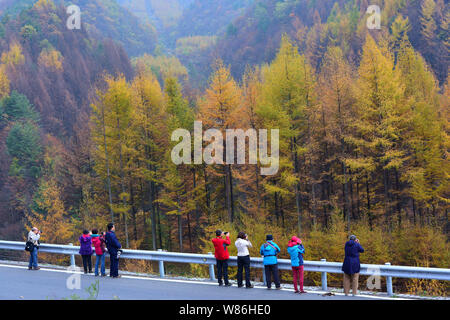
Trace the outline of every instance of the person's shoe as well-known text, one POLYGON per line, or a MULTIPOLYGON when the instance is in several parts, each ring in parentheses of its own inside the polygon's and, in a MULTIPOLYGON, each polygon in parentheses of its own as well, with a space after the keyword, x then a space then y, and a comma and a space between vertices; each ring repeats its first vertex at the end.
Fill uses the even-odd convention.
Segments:
POLYGON ((238 289, 239 288, 245 287, 242 285, 238 285, 238 289))
POLYGON ((220 283, 217 285, 222 286, 223 286, 223 283, 220 283))
POLYGON ((282 289, 281 286, 280 287, 276 287, 276 290, 281 290, 282 289))
POLYGON ((40 270, 40 267, 33 267, 33 270, 40 270))
POLYGON ((32 270, 32 267, 28 267, 28 270, 32 270))
POLYGON ((302 293, 307 293, 307 292, 303 290, 298 293, 304 294, 302 293))
POLYGON ((98 277, 99 275, 100 274, 95 274, 95 277, 98 277))
POLYGON ((108 275, 106 274, 102 274, 101 277, 106 277, 108 275))
POLYGON ((255 287, 252 285, 246 286, 247 289, 250 289, 255 287))
POLYGON ((233 285, 230 283, 225 284, 226 287, 229 287, 233 285))
POLYGON ((297 290, 293 292, 295 293, 296 294, 297 294, 301 292, 297 290))
POLYGON ((112 278, 121 278, 121 275, 117 275, 119 276, 115 276, 112 278))
POLYGON ((86 270, 85 272, 84 270, 84 274, 87 274, 86 270))
POLYGON ((271 290, 271 287, 267 287, 268 290, 271 290))

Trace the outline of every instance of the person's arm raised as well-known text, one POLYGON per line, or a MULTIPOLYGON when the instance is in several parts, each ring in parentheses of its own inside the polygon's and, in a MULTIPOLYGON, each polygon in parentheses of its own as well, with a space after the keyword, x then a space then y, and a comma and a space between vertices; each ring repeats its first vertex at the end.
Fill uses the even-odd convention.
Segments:
POLYGON ((360 253, 363 253, 364 252, 364 248, 358 243, 359 247, 360 248, 358 248, 360 253))

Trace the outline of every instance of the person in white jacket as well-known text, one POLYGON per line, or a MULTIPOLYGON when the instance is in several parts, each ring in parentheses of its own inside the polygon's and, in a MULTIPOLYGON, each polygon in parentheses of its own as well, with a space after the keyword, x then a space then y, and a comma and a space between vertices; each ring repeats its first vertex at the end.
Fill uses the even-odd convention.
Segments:
POLYGON ((33 243, 33 247, 31 251, 30 252, 30 257, 28 269, 31 270, 39 270, 40 268, 38 265, 38 253, 39 241, 41 233, 38 228, 34 227, 30 230, 30 231, 26 240, 33 243))
POLYGON ((237 256, 238 269, 237 274, 237 280, 239 288, 243 287, 243 269, 245 269, 245 276, 246 288, 254 288, 250 281, 250 259, 249 248, 252 248, 252 243, 248 240, 248 236, 243 232, 239 232, 238 237, 239 238, 235 241, 235 245, 238 251, 237 256))

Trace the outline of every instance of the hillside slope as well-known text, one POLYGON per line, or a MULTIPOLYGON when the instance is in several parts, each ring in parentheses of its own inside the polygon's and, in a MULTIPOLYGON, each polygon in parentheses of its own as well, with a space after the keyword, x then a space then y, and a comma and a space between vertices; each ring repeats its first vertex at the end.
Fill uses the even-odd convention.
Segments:
MULTIPOLYGON (((153 51, 157 42, 157 36, 156 29, 149 21, 143 22, 138 19, 129 11, 118 4, 116 0, 52 0, 54 4, 66 7, 71 4, 79 5, 81 12, 81 19, 86 29, 92 37, 99 39, 109 38, 122 45, 130 56, 135 56, 153 51)), ((39 0, 13 0, 15 1, 4 0, 0 5, 0 14, 4 15, 6 14, 13 17, 18 14, 24 9, 29 8, 39 0)), ((62 22, 66 21, 68 16, 65 12, 62 22)))
MULTIPOLYGON (((241 17, 237 18, 217 42, 216 51, 226 63, 230 64, 234 75, 239 77, 243 72, 247 64, 252 65, 270 61, 275 56, 282 34, 286 33, 297 42, 301 51, 306 52, 315 67, 319 67, 327 47, 331 45, 338 45, 342 47, 349 59, 358 62, 365 32, 367 31, 366 22, 368 16, 365 11, 370 3, 366 0, 324 0, 320 1, 308 0, 289 0, 285 1, 263 0, 257 0, 241 17)), ((415 49, 421 53, 433 69, 441 84, 445 82, 449 65, 449 39, 450 5, 442 0, 419 0, 407 0, 401 1, 386 0, 369 2, 372 4, 379 4, 381 9, 381 30, 371 30, 371 34, 376 38, 382 38, 393 34, 393 26, 398 31, 400 18, 409 19, 405 30, 415 49), (430 25, 431 31, 427 34, 427 20, 430 25)))

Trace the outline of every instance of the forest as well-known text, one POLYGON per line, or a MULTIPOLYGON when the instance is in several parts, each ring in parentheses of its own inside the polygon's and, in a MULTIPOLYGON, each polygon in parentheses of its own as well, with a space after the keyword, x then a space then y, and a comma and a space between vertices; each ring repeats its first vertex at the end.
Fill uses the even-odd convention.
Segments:
MULTIPOLYGON (((349 234, 357 234, 367 253, 361 256, 362 263, 392 264, 450 268, 449 177, 449 37, 450 5, 441 0, 372 1, 382 7, 382 29, 368 30, 367 0, 312 1, 308 0, 272 0, 246 1, 239 5, 219 5, 202 13, 203 0, 177 6, 180 14, 167 16, 161 3, 151 15, 141 8, 138 21, 131 18, 133 14, 113 1, 71 2, 105 9, 88 11, 81 30, 67 30, 64 1, 38 0, 9 11, 0 3, 0 220, 0 239, 23 240, 27 229, 35 225, 44 231, 42 240, 49 243, 74 243, 84 229, 103 228, 113 220, 124 248, 189 252, 210 252, 215 229, 230 230, 233 239, 243 229, 257 248, 270 232, 282 249, 281 257, 287 257, 286 245, 292 234, 300 237, 306 246, 305 260, 343 261, 343 245, 349 234), (170 154, 177 142, 171 139, 172 132, 181 127, 193 133, 194 121, 202 121, 204 129, 279 129, 279 171, 274 175, 260 175, 262 164, 174 164, 170 154), (220 14, 222 28, 208 30, 207 23, 220 14), (152 26, 149 21, 159 15, 152 26), (196 16, 191 20, 178 17, 196 16)), ((413 293, 448 294, 449 284, 433 281, 399 281, 395 284, 413 293)), ((192 272, 202 274, 205 270, 192 266, 192 272)), ((312 273, 308 281, 320 281, 312 273)), ((260 256, 255 247, 252 256, 260 256)))

